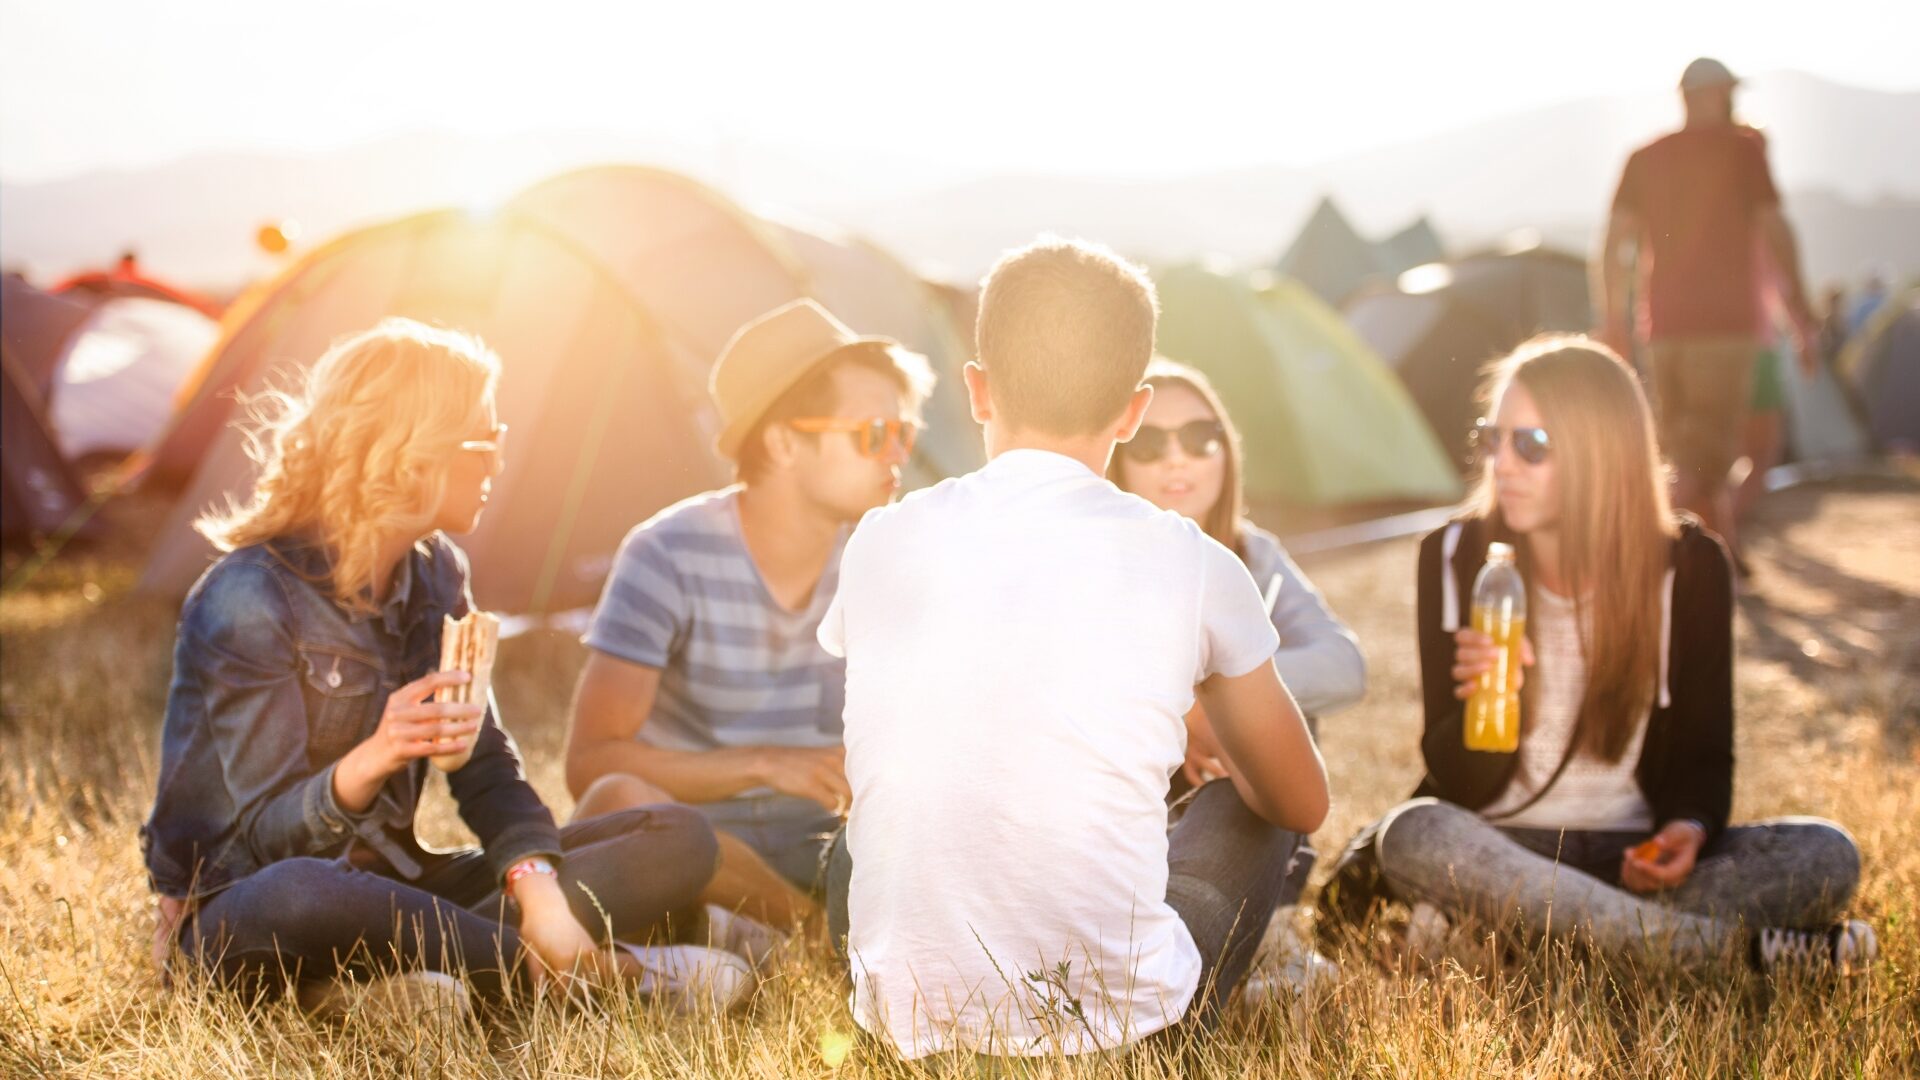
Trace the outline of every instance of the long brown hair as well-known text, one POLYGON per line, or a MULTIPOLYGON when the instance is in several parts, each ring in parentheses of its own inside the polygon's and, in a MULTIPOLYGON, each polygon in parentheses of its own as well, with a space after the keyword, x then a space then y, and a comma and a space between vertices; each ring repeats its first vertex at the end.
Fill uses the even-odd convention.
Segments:
MULTIPOLYGON (((1244 559, 1243 534, 1244 506, 1240 481, 1241 467, 1241 444, 1239 435, 1219 396, 1205 375, 1197 369, 1156 355, 1150 363, 1142 381, 1157 390, 1170 386, 1182 386, 1203 400, 1224 432, 1224 466, 1222 492, 1199 524, 1208 535, 1244 559)), ((1123 490, 1130 490, 1123 480, 1121 454, 1116 452, 1109 461, 1107 478, 1123 490)))
MULTIPOLYGON (((1550 437, 1559 498, 1560 576, 1572 593, 1588 673, 1578 726, 1584 747, 1606 761, 1618 761, 1654 700, 1660 660, 1662 593, 1676 527, 1648 404, 1637 377, 1615 353, 1596 341, 1578 335, 1543 335, 1528 341, 1491 368, 1486 400, 1491 408, 1516 383, 1528 392, 1550 437)), ((1530 583, 1531 545, 1507 527, 1501 515, 1490 462, 1466 504, 1470 516, 1490 523, 1492 538, 1514 543, 1530 583)))

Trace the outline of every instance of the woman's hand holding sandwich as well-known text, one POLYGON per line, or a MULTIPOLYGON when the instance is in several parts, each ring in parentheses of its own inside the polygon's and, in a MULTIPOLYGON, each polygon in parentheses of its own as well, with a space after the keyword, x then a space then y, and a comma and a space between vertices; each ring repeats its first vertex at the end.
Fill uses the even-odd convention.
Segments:
POLYGON ((485 710, 483 703, 434 702, 430 699, 439 688, 466 684, 472 677, 465 671, 442 671, 429 674, 396 690, 388 699, 376 731, 341 758, 334 768, 332 787, 336 801, 347 813, 361 813, 369 808, 386 780, 418 759, 470 748, 478 733, 485 710))

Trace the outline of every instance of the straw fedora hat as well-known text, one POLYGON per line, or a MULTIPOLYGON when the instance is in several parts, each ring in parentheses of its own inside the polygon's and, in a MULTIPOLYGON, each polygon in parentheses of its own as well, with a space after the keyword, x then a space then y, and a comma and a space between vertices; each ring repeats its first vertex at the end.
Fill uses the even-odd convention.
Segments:
POLYGON ((850 347, 900 348, 899 343, 890 337, 857 334, 815 301, 803 298, 774 309, 745 324, 726 345, 710 376, 709 391, 723 425, 716 439, 716 449, 723 458, 734 462, 747 435, 779 398, 829 358, 850 347))

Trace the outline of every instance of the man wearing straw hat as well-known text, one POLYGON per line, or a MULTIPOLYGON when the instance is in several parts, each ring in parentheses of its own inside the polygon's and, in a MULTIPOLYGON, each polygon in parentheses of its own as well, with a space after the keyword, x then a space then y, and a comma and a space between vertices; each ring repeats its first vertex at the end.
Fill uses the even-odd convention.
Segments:
POLYGON ((842 548, 854 522, 895 496, 918 430, 918 412, 934 381, 926 360, 887 338, 857 334, 812 300, 799 300, 766 313, 736 332, 713 371, 709 390, 723 425, 716 449, 735 465, 736 484, 685 500, 634 528, 624 540, 584 641, 591 649, 574 700, 565 774, 582 818, 636 805, 672 801, 697 805, 720 833, 722 863, 705 899, 784 928, 815 919, 821 851, 844 813, 849 796, 841 748, 844 665, 819 647, 815 633, 834 593, 842 548))

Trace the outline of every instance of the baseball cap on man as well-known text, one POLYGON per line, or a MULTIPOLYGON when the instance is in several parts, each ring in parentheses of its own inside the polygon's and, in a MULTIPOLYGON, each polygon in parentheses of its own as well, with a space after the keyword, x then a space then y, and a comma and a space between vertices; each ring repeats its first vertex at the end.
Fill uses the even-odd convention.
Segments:
POLYGON ((1693 90, 1721 86, 1734 86, 1739 81, 1725 65, 1716 59, 1702 57, 1691 61, 1684 71, 1679 84, 1682 90, 1693 90))
POLYGON ((710 377, 709 393, 721 417, 722 430, 716 439, 716 451, 728 460, 737 462, 742 443, 765 413, 787 392, 825 361, 847 349, 861 346, 900 349, 900 343, 889 337, 857 334, 815 301, 803 298, 774 309, 745 324, 726 345, 710 377))

